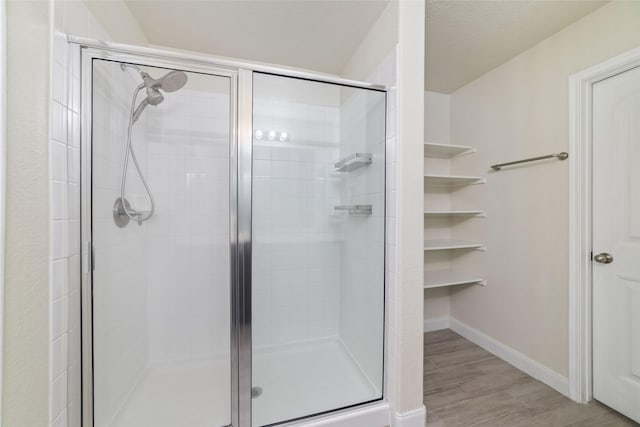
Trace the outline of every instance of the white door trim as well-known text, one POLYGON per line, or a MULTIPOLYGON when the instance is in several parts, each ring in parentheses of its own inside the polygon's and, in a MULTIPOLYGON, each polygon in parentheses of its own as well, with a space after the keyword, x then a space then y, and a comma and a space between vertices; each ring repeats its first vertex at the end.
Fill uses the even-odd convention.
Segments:
MULTIPOLYGON (((2 370, 4 349, 3 342, 4 296, 4 287, 5 267, 4 263, 5 253, 5 220, 6 198, 6 161, 7 127, 6 119, 7 113, 7 68, 6 25, 7 21, 6 12, 6 2, 1 2, 0 7, 0 117, 0 385, 3 379, 3 374, 2 370)), ((0 426, 2 423, 2 390, 0 390, 0 426)))
POLYGON ((592 399, 591 320, 591 285, 592 281, 591 268, 592 234, 592 142, 591 137, 592 115, 592 88, 594 83, 636 67, 640 66, 640 48, 639 47, 569 77, 569 252, 569 392, 572 399, 578 402, 586 402, 592 399))

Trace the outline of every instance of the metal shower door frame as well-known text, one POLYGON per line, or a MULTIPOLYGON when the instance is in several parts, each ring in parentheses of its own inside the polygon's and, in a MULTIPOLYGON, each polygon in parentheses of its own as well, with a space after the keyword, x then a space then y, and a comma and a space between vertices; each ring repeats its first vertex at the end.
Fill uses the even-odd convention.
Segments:
POLYGON ((81 242, 82 246, 81 269, 81 341, 82 363, 81 373, 82 401, 82 426, 94 426, 93 402, 93 269, 94 257, 92 241, 92 121, 93 60, 102 60, 178 70, 228 78, 230 93, 230 170, 229 174, 230 196, 229 222, 230 226, 230 264, 231 280, 229 284, 231 298, 230 341, 231 411, 232 427, 250 426, 251 382, 250 278, 251 228, 251 107, 240 116, 238 106, 238 96, 251 99, 251 92, 244 94, 245 89, 251 91, 251 71, 192 63, 178 59, 135 54, 92 47, 81 46, 80 52, 81 60, 81 145, 81 242), (249 185, 249 198, 239 196, 239 185, 249 185), (242 390, 248 380, 248 393, 242 390))
MULTIPOLYGON (((93 315, 92 296, 93 277, 92 214, 92 69, 94 60, 123 62, 230 78, 230 206, 231 336, 231 427, 251 427, 252 347, 251 336, 252 216, 252 164, 253 76, 255 72, 351 87, 386 92, 387 87, 327 75, 200 55, 131 46, 68 35, 69 42, 79 46, 81 71, 80 142, 81 174, 80 188, 81 200, 81 364, 82 426, 93 427, 93 342, 92 319, 93 315)), ((370 406, 376 402, 365 402, 354 406, 363 407, 370 406)), ((384 337, 382 350, 385 357, 387 343, 384 337)), ((337 409, 334 413, 345 413, 350 408, 337 409)), ((383 364, 383 384, 386 383, 386 371, 383 364)), ((283 421, 282 426, 293 422, 283 421)), ((385 237, 386 241, 386 217, 385 213, 385 237)), ((314 418, 317 414, 304 418, 314 418)))

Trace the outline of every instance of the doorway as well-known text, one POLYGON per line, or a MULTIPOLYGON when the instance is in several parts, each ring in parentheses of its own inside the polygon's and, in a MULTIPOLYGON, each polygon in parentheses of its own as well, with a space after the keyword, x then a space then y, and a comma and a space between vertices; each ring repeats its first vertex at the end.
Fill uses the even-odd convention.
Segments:
POLYGON ((640 372, 637 364, 640 359, 640 319, 637 315, 640 289, 634 268, 637 264, 635 225, 637 202, 634 189, 638 182, 637 167, 632 162, 639 149, 637 144, 640 83, 640 51, 635 50, 571 77, 572 148, 575 153, 571 168, 570 265, 570 382, 572 397, 580 402, 595 398, 636 421, 640 419, 640 372))
POLYGON ((592 284, 593 302, 593 397, 635 420, 640 420, 640 269, 640 226, 640 177, 638 165, 640 158, 640 66, 593 84, 593 262, 592 284))

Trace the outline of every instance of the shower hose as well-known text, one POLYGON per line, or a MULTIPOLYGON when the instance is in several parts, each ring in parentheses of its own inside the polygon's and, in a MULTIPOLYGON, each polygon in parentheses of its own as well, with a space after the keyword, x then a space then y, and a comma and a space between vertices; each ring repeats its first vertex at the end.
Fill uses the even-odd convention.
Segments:
POLYGON ((153 216, 155 209, 154 199, 147 182, 141 171, 132 143, 132 133, 134 122, 134 115, 138 94, 146 86, 142 84, 137 87, 133 95, 130 112, 127 133, 126 147, 124 153, 120 192, 120 196, 122 203, 122 208, 127 216, 133 220, 138 222, 139 225, 153 216), (138 211, 134 209, 128 208, 125 202, 125 192, 128 168, 129 153, 134 164, 138 176, 144 187, 150 202, 150 210, 146 212, 138 211))

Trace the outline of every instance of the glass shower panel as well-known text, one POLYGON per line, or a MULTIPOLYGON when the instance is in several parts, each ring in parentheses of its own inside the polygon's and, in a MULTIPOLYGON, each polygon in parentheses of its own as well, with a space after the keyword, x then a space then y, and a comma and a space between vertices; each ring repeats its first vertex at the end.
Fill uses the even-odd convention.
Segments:
POLYGON ((385 158, 385 92, 258 73, 254 73, 253 94, 252 338, 253 426, 261 426, 291 420, 381 399, 383 382, 384 310, 385 158))
POLYGON ((231 422, 230 381, 230 204, 229 200, 231 129, 231 82, 227 77, 146 67, 94 59, 92 98, 92 239, 94 250, 92 333, 94 425, 120 427, 226 426, 231 422), (131 151, 127 150, 129 129, 131 134, 131 151))

